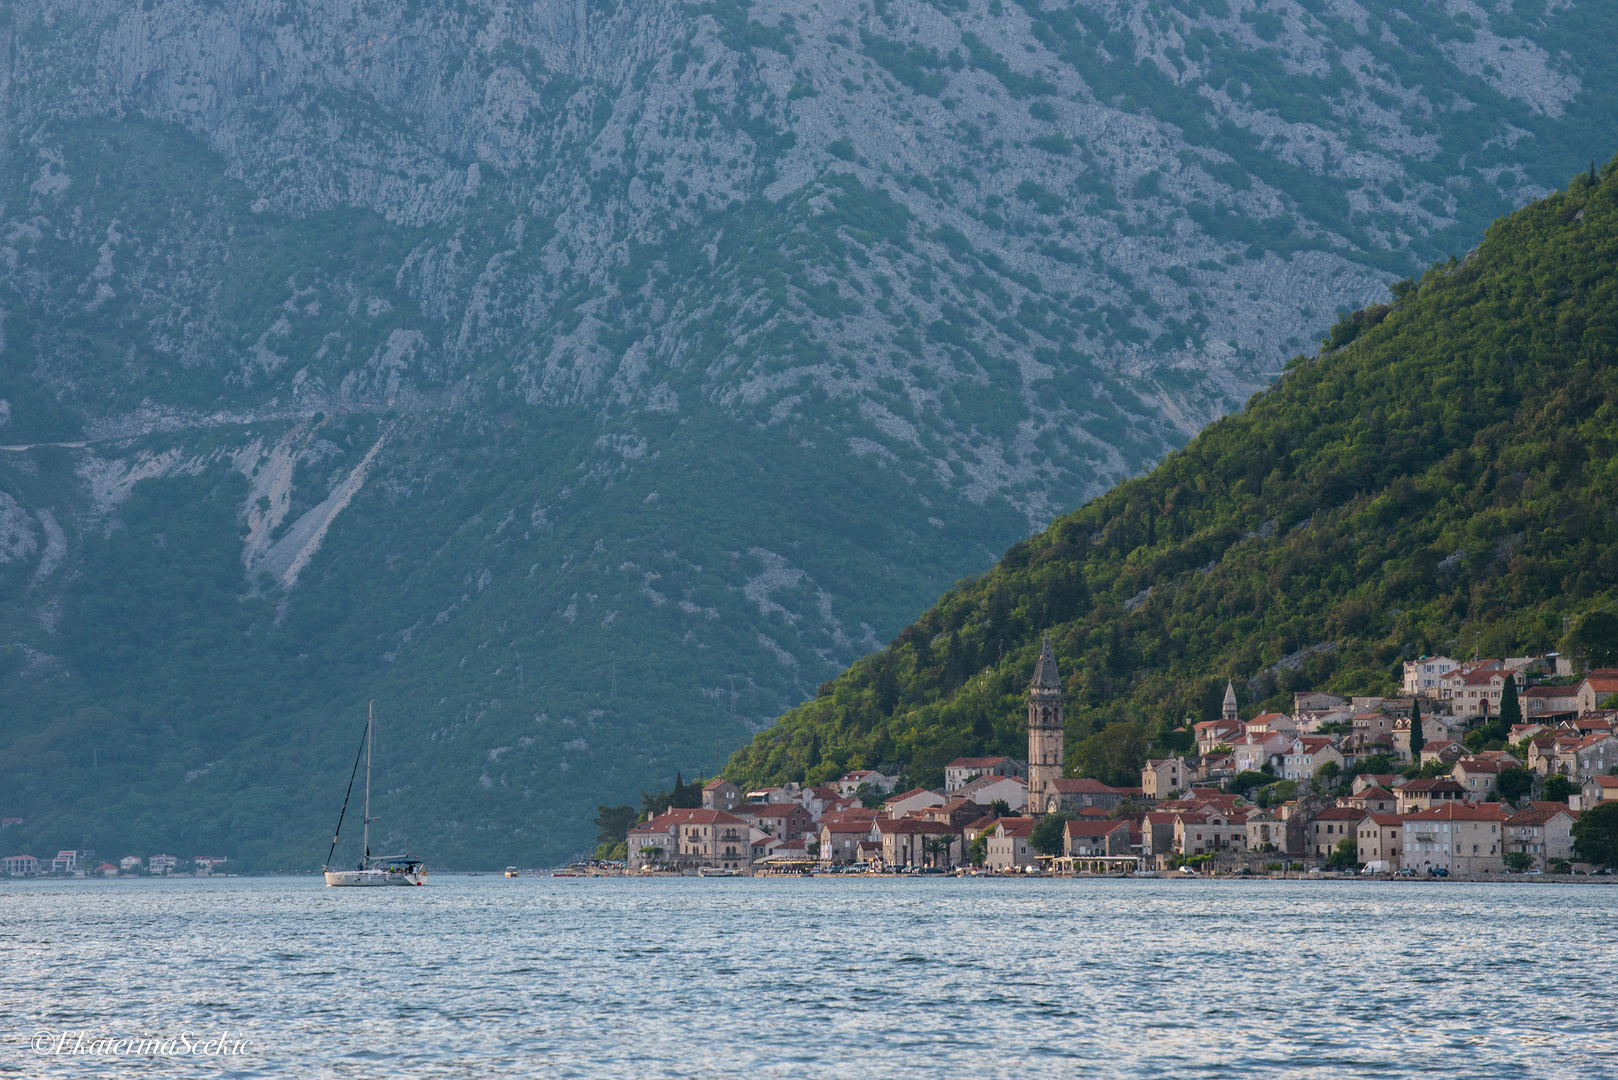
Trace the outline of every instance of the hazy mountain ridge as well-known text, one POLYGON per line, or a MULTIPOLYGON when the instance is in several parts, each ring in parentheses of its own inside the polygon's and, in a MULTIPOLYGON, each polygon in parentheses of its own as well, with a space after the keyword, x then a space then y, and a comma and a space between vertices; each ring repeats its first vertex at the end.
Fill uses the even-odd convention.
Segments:
POLYGON ((216 842, 267 858, 295 850, 344 749, 324 734, 336 705, 375 694, 397 724, 417 792, 410 834, 503 862, 511 836, 548 857, 585 835, 578 808, 715 764, 731 746, 886 638, 952 580, 985 567, 1016 538, 1152 461, 1265 384, 1290 353, 1407 266, 1471 245, 1498 210, 1549 189, 1615 116, 1600 11, 1370 5, 1089 4, 1050 9, 940 3, 586 5, 21 4, 0 18, 0 403, 0 442, 95 440, 90 447, 0 459, 0 614, 28 752, 27 817, 56 823, 132 820, 154 838, 178 818, 242 822, 216 842), (107 723, 176 771, 169 789, 216 812, 116 810, 153 794, 129 771, 90 778, 68 734, 107 723), (289 823, 268 840, 231 807, 268 804, 299 791, 289 823), (104 709, 114 720, 51 726, 83 709, 104 709), (181 574, 178 551, 208 572, 181 574))

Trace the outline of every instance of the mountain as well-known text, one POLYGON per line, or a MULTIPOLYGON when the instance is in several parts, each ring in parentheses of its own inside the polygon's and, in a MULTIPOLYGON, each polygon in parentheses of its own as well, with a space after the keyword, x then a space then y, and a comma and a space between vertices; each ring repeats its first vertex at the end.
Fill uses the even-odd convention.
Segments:
POLYGON ((211 851, 253 866, 307 866, 318 854, 369 697, 382 719, 384 836, 443 864, 555 860, 589 845, 591 808, 700 772, 892 635, 954 580, 986 568, 1015 540, 1153 463, 1272 380, 1288 356, 1406 273, 1475 245, 1487 222, 1611 150, 1618 100, 1610 6, 1079 3, 502 3, 20 2, 0 10, 0 439, 0 454, 0 815, 25 818, 18 845, 211 851))
POLYGON ((1384 695, 1398 690, 1403 661, 1425 654, 1537 655, 1562 645, 1581 655, 1610 656, 1618 638, 1610 607, 1618 598, 1618 276, 1618 165, 1616 158, 1598 182, 1594 173, 1493 225, 1473 255, 1394 286, 1392 301, 1341 319, 1319 356, 1294 359, 1276 386, 1213 425, 1145 476, 1120 485, 1010 549, 992 571, 960 583, 883 650, 861 661, 731 759, 725 774, 746 785, 825 779, 852 767, 902 768, 915 783, 936 784, 955 755, 1018 754, 1026 748, 1024 693, 1042 632, 1049 630, 1066 682, 1068 770, 1116 783, 1134 782, 1147 751, 1185 718, 1216 719, 1227 678, 1235 681, 1248 707, 1286 710, 1298 689, 1384 695))

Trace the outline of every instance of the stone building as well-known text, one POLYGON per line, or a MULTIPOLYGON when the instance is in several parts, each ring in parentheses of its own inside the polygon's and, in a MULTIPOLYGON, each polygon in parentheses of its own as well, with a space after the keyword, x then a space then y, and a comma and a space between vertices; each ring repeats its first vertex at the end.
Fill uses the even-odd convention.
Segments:
POLYGON ((1048 634, 1043 638, 1040 656, 1029 688, 1028 717, 1029 744, 1028 759, 1028 806, 1035 813, 1057 810, 1061 804, 1055 781, 1062 779, 1064 754, 1064 706, 1058 669, 1050 641, 1048 634))
POLYGON ((1511 812, 1501 804, 1452 802, 1442 803, 1404 816, 1404 849, 1401 862, 1403 867, 1426 871, 1436 868, 1455 873, 1499 873, 1504 869, 1505 827, 1511 812))

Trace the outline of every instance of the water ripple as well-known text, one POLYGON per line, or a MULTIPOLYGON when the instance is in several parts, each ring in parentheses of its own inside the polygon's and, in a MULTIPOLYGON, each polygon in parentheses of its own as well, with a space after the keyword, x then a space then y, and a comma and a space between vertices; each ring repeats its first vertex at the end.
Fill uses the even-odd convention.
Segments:
POLYGON ((0 1072, 72 1077, 187 1071, 242 1077, 468 1076, 866 1078, 1081 1076, 1103 1078, 1593 1077, 1618 1060, 1618 889, 1594 886, 1312 882, 503 879, 438 877, 424 890, 326 890, 314 879, 151 880, 11 883, 0 890, 0 1000, 7 1004, 0 1072), (28 1047, 36 1030, 149 1036, 226 1030, 252 1043, 248 1057, 184 1067, 170 1061, 39 1058, 28 1047))

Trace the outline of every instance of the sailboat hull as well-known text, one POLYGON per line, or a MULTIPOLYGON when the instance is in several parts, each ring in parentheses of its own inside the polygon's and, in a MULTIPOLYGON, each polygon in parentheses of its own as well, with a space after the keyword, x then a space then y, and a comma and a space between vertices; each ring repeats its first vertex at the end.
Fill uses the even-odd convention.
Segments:
POLYGON ((325 870, 324 875, 327 887, 363 887, 418 886, 425 885, 425 875, 418 872, 391 871, 382 869, 338 871, 325 870))

